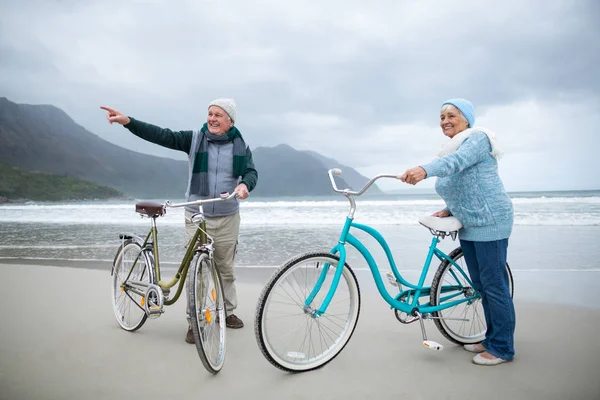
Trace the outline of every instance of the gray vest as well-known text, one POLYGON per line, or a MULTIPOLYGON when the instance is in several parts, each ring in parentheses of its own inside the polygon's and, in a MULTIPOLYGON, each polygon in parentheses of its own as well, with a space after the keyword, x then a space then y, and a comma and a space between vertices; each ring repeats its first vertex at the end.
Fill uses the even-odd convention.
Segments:
MULTIPOLYGON (((221 143, 208 141, 208 184, 209 192, 208 196, 203 197, 196 193, 190 193, 192 170, 197 152, 199 148, 201 133, 195 130, 189 155, 189 180, 186 195, 187 201, 192 201, 205 198, 212 198, 219 197, 222 192, 232 193, 239 182, 240 177, 233 177, 233 142, 225 142, 221 143)), ((211 203, 203 205, 203 209, 205 216, 210 217, 227 216, 239 212, 239 204, 237 198, 221 202, 211 203)), ((198 212, 198 207, 187 206, 186 209, 194 212, 198 212)))

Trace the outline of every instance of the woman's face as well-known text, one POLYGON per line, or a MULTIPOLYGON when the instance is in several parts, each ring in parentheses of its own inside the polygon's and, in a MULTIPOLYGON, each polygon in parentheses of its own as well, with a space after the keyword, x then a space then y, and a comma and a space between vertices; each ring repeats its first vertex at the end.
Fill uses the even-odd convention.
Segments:
POLYGON ((207 124, 209 132, 213 134, 218 135, 228 132, 233 125, 233 124, 228 115, 223 109, 217 106, 210 106, 208 110, 207 124))
POLYGON ((440 116, 440 125, 444 134, 450 138, 454 137, 457 134, 467 129, 468 127, 468 123, 457 108, 451 105, 444 108, 440 116))

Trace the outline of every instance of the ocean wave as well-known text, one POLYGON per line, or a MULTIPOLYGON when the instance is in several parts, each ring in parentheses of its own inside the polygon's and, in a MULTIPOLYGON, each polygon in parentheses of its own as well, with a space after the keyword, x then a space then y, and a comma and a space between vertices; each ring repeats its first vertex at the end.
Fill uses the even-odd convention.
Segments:
POLYGON ((0 245, 0 250, 5 249, 15 250, 16 249, 22 249, 45 250, 75 250, 79 249, 100 248, 114 248, 114 244, 105 244, 101 245, 97 244, 73 245, 57 245, 53 244, 51 245, 44 245, 32 244, 30 245, 0 245))
MULTIPOLYGON (((337 217, 323 214, 314 214, 309 216, 293 215, 282 216, 264 215, 254 215, 250 213, 242 215, 242 224, 256 226, 343 226, 345 215, 337 217)), ((36 218, 35 222, 27 218, 20 218, 0 217, 0 223, 29 223, 59 225, 78 225, 127 226, 149 228, 150 224, 148 220, 142 220, 138 218, 98 218, 90 217, 36 218)), ((549 216, 530 214, 515 217, 514 225, 549 226, 600 226, 600 214, 558 214, 549 216)), ((392 215, 366 216, 356 216, 355 222, 363 224, 378 226, 403 225, 418 225, 418 218, 428 213, 417 213, 413 215, 392 215)), ((183 217, 158 220, 157 225, 162 226, 183 226, 183 217)))
MULTIPOLYGON (((149 227, 150 221, 136 213, 132 203, 74 203, 70 204, 6 204, 0 206, 0 223, 17 223, 71 225, 126 225, 136 227, 149 227)), ((258 226, 322 226, 327 225, 342 226, 349 211, 349 203, 344 200, 328 201, 260 201, 241 203, 241 212, 243 223, 258 226)), ((514 199, 516 225, 551 226, 549 225, 600 226, 600 197, 540 197, 538 198, 518 198, 514 199)), ((440 210, 444 204, 441 200, 413 199, 415 200, 369 200, 358 202, 355 217, 356 222, 374 225, 417 225, 420 217, 440 210)), ((157 220, 158 226, 181 226, 184 212, 182 208, 170 209, 166 215, 157 220)))
MULTIPOLYGON (((0 212, 21 211, 31 212, 89 210, 127 210, 134 212, 136 202, 115 204, 109 203, 72 203, 50 204, 41 203, 23 204, 0 204, 0 212)), ((252 200, 245 202, 240 202, 240 207, 244 209, 304 208, 343 208, 348 206, 349 202, 345 199, 338 200, 292 200, 270 201, 252 200)), ((394 207, 417 206, 436 206, 445 204, 442 199, 406 199, 384 200, 363 200, 359 197, 356 202, 358 208, 367 207, 394 207)), ((513 204, 562 204, 566 203, 588 205, 600 204, 600 197, 516 197, 512 198, 513 204)))
MULTIPOLYGON (((329 208, 346 207, 350 204, 348 200, 342 199, 344 200, 328 201, 270 201, 268 202, 254 201, 246 203, 240 203, 240 206, 244 208, 329 208)), ((356 202, 359 207, 363 206, 378 207, 391 207, 411 205, 434 205, 443 204, 443 200, 427 200, 423 199, 419 200, 366 200, 362 201, 358 198, 356 202)))
POLYGON ((512 198, 513 204, 545 204, 560 203, 562 204, 567 203, 596 204, 600 204, 600 197, 541 197, 537 198, 512 198))
POLYGON ((38 211, 42 212, 46 211, 65 210, 123 210, 128 209, 135 210, 134 203, 122 204, 85 204, 81 203, 59 204, 39 204, 35 203, 31 204, 9 204, 0 205, 0 211, 38 211))

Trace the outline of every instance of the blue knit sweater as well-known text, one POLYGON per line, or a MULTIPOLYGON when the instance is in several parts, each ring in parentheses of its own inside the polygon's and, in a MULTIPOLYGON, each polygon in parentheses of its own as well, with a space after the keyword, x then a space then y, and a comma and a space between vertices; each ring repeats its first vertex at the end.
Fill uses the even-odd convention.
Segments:
POLYGON ((426 171, 428 177, 438 176, 435 186, 436 191, 446 202, 448 210, 464 225, 459 232, 459 237, 464 240, 477 241, 494 241, 508 238, 512 232, 514 210, 511 199, 507 194, 498 173, 498 166, 497 161, 491 154, 491 144, 486 134, 478 131, 468 137, 455 152, 439 158, 428 164, 420 166, 426 171))

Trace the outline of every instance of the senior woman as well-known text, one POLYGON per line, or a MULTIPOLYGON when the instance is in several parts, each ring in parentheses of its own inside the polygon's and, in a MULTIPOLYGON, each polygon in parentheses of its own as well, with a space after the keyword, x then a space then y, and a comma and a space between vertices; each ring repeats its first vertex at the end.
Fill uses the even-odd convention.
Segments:
POLYGON ((464 345, 465 350, 476 353, 473 362, 479 365, 496 365, 512 360, 514 355, 515 310, 510 293, 506 264, 508 241, 513 225, 513 205, 498 174, 498 159, 501 154, 497 146, 494 134, 486 129, 474 126, 475 118, 474 107, 469 101, 462 99, 450 99, 442 104, 440 115, 440 125, 443 132, 450 140, 442 149, 434 161, 408 170, 401 176, 401 180, 413 185, 426 178, 437 177, 435 188, 446 204, 446 208, 432 215, 438 217, 454 216, 464 225, 459 232, 460 242, 473 284, 481 293, 487 329, 484 342, 473 345, 464 345))

